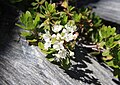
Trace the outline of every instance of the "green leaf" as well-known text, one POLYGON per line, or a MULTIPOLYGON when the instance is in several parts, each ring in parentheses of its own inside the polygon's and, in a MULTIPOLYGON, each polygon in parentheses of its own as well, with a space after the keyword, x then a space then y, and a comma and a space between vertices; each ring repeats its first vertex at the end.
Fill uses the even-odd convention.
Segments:
POLYGON ((39 2, 39 0, 35 0, 38 2, 39 2))
POLYGON ((26 11, 25 16, 26 20, 30 17, 31 19, 32 16, 30 12, 28 11, 26 11))
POLYGON ((45 16, 40 13, 39 12, 39 16, 42 18, 45 18, 45 16))
POLYGON ((44 50, 44 44, 41 42, 39 42, 38 45, 39 48, 43 50, 44 50))
POLYGON ((101 60, 108 61, 109 61, 113 59, 113 56, 109 55, 101 58, 103 59, 101 60))
POLYGON ((72 11, 75 7, 70 6, 68 7, 69 11, 72 11))
POLYGON ((61 6, 65 8, 69 7, 68 6, 68 2, 65 0, 64 1, 61 6))
POLYGON ((49 48, 46 53, 49 54, 51 54, 56 51, 55 49, 51 48, 49 48))
POLYGON ((109 56, 110 52, 108 49, 106 50, 102 53, 102 56, 109 56))
POLYGON ((61 21, 61 22, 64 26, 66 24, 68 20, 68 16, 65 15, 61 18, 63 18, 61 21))
POLYGON ((46 9, 48 6, 48 2, 46 0, 45 5, 46 9))
POLYGON ((102 48, 105 44, 105 42, 103 41, 99 43, 100 48, 102 48))
POLYGON ((37 27, 38 23, 39 25, 40 19, 39 14, 37 14, 35 20, 33 21, 34 27, 37 27))
POLYGON ((51 62, 53 62, 55 60, 54 56, 51 55, 53 54, 49 54, 45 57, 51 62))
POLYGON ((42 5, 46 0, 42 0, 38 3, 42 5))
POLYGON ((81 14, 74 13, 73 18, 75 21, 76 22, 80 22, 80 20, 82 16, 81 14))
POLYGON ((98 33, 96 32, 92 33, 92 36, 91 37, 93 42, 98 42, 99 41, 99 37, 100 37, 98 33))
POLYGON ((51 62, 55 60, 56 59, 52 58, 46 58, 51 62))
POLYGON ((114 41, 114 37, 110 37, 106 42, 106 45, 107 47, 111 47, 112 46, 114 41))
POLYGON ((25 14, 23 13, 20 17, 20 21, 24 26, 24 27, 19 25, 17 26, 21 27, 26 30, 34 30, 35 28, 33 22, 33 18, 30 12, 28 11, 27 10, 25 14))
POLYGON ((35 39, 31 40, 29 40, 27 41, 33 43, 36 42, 38 41, 35 39))
POLYGON ((114 65, 113 61, 106 62, 108 65, 114 67, 114 65))
POLYGON ((118 58, 118 61, 120 61, 120 52, 119 50, 117 54, 118 58))
POLYGON ((21 36, 25 37, 30 36, 33 34, 29 32, 24 32, 26 31, 22 32, 21 31, 21 36))
POLYGON ((31 30, 35 29, 33 23, 33 19, 31 14, 28 10, 26 13, 27 18, 28 16, 26 23, 26 30, 31 30))
POLYGON ((34 2, 30 5, 35 6, 38 4, 34 2))
POLYGON ((41 50, 43 53, 47 54, 51 54, 56 51, 55 49, 51 48, 50 48, 47 50, 45 50, 44 45, 41 41, 40 43, 39 41, 38 46, 41 50))
POLYGON ((61 61, 61 65, 63 69, 68 70, 68 69, 70 66, 71 65, 70 60, 69 58, 65 58, 67 59, 62 59, 61 61))
POLYGON ((96 27, 102 26, 101 25, 102 20, 98 20, 98 22, 93 25, 96 27))
POLYGON ((116 64, 115 66, 113 60, 110 61, 105 63, 108 63, 106 64, 115 68, 119 68, 118 67, 116 64))
POLYGON ((99 52, 90 52, 90 55, 99 55, 101 53, 99 52))
POLYGON ((20 24, 16 23, 15 25, 23 29, 26 29, 25 26, 24 26, 20 24))
POLYGON ((20 15, 20 22, 24 24, 25 25, 27 20, 26 15, 24 13, 20 15))
POLYGON ((116 34, 118 35, 115 35, 114 39, 116 40, 120 40, 120 34, 116 34))
POLYGON ((117 45, 117 42, 114 41, 114 37, 110 37, 107 41, 106 39, 106 45, 105 43, 106 47, 113 48, 117 45))
POLYGON ((46 30, 50 30, 50 26, 49 25, 45 25, 43 29, 46 30))
POLYGON ((52 40, 52 44, 54 44, 56 40, 56 38, 52 38, 51 42, 52 40))
POLYGON ((45 54, 47 54, 47 51, 46 50, 42 50, 41 48, 41 52, 45 54))
POLYGON ((111 26, 108 26, 108 27, 104 25, 103 25, 101 29, 100 28, 99 33, 100 37, 105 38, 107 38, 116 34, 115 32, 116 30, 117 29, 113 27, 112 29, 111 26))

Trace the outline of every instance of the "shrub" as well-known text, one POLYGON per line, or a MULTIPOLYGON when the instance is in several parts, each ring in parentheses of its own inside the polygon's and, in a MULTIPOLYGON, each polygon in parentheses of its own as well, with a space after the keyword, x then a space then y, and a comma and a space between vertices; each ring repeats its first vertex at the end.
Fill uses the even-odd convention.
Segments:
POLYGON ((76 45, 87 48, 91 48, 92 49, 91 54, 98 55, 103 55, 102 59, 109 65, 117 69, 120 69, 120 34, 115 33, 117 32, 115 27, 112 28, 111 26, 106 26, 103 24, 101 19, 93 13, 91 11, 91 7, 78 9, 72 6, 69 6, 67 1, 65 1, 61 3, 49 3, 45 0, 37 0, 31 4, 34 6, 28 11, 27 11, 20 16, 20 20, 21 24, 15 24, 18 26, 24 29, 24 30, 21 34, 21 36, 26 37, 26 38, 31 45, 36 45, 40 48, 43 53, 47 54, 46 58, 50 61, 59 65, 63 68, 67 70, 71 65, 71 59, 73 58, 74 54, 74 50, 76 45), (109 61, 109 62, 106 61, 110 60, 109 61))

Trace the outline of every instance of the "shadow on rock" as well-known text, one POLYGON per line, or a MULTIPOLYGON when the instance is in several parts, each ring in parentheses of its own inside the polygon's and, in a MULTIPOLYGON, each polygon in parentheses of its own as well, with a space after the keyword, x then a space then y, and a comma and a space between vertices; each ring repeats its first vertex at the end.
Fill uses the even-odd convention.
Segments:
POLYGON ((0 51, 2 54, 4 50, 5 51, 7 48, 9 43, 10 45, 11 41, 12 40, 14 39, 15 32, 14 34, 15 28, 14 30, 15 22, 18 20, 16 18, 18 17, 18 13, 14 7, 10 5, 5 1, 1 0, 0 3, 0 9, 1 7, 0 12, 0 49, 1 47, 0 51))
POLYGON ((76 5, 78 8, 84 6, 85 6, 91 3, 96 3, 100 1, 101 0, 76 0, 77 4, 76 5))
POLYGON ((112 79, 116 84, 120 85, 120 69, 118 68, 116 68, 110 67, 113 68, 114 71, 113 72, 114 76, 118 76, 118 80, 114 79, 112 79))
POLYGON ((93 75, 92 77, 93 71, 88 69, 87 67, 88 67, 86 63, 86 62, 90 64, 92 64, 91 60, 89 59, 87 54, 86 53, 88 52, 85 52, 85 49, 76 47, 75 52, 75 58, 73 59, 73 63, 72 67, 68 70, 65 72, 72 78, 78 80, 80 80, 85 83, 90 84, 101 85, 99 81, 98 82, 98 78, 97 80, 93 75))

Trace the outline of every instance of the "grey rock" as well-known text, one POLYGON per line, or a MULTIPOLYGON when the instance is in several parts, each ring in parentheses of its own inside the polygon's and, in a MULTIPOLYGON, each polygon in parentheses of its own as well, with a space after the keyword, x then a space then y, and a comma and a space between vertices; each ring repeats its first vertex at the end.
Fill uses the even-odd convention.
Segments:
POLYGON ((104 64, 97 63, 99 62, 91 56, 87 54, 86 53, 84 49, 76 47, 75 56, 76 56, 74 60, 71 62, 73 63, 72 67, 68 70, 66 71, 51 63, 46 59, 44 54, 42 53, 41 52, 38 47, 33 46, 29 46, 25 39, 21 38, 20 41, 21 42, 18 42, 19 38, 19 28, 13 26, 15 17, 14 18, 12 13, 10 16, 10 19, 8 19, 8 18, 7 14, 4 19, 5 19, 5 23, 0 23, 0 85, 117 85, 117 83, 119 83, 118 79, 114 78, 113 74, 112 73, 112 69, 107 66, 104 64), (6 21, 6 20, 10 20, 10 22, 8 21, 6 21))
POLYGON ((41 53, 39 49, 37 47, 33 46, 29 46, 25 39, 21 39, 20 42, 15 41, 18 40, 19 37, 17 31, 18 33, 19 28, 14 28, 12 32, 10 35, 6 35, 6 30, 4 34, 2 30, 1 33, 2 34, 7 38, 3 37, 1 42, 5 42, 0 44, 0 49, 1 47, 0 54, 0 84, 3 85, 91 85, 116 85, 116 83, 111 79, 114 79, 112 72, 108 68, 105 68, 99 64, 96 60, 86 54, 83 49, 76 48, 76 53, 75 51, 76 58, 73 63, 73 65, 70 70, 66 71, 62 70, 62 69, 46 60, 45 55, 41 53))
MULTIPOLYGON (((116 85, 116 83, 111 80, 114 79, 112 72, 107 68, 105 68, 99 64, 96 60, 84 53, 84 49, 82 49, 76 48, 76 53, 75 51, 76 58, 74 61, 73 65, 70 70, 66 71, 62 70, 62 69, 46 60, 45 55, 42 53, 40 51, 37 47, 33 46, 29 46, 25 40, 23 39, 19 42, 14 41, 18 39, 18 38, 16 34, 18 33, 15 33, 15 37, 10 41, 7 43, 3 43, 1 48, 0 55, 0 84, 3 85, 116 85), (3 51, 2 48, 5 48, 3 51)), ((17 27, 16 30, 18 29, 17 27)), ((15 29, 14 30, 15 32, 15 29)), ((117 82, 117 79, 116 80, 117 82)))
POLYGON ((93 10, 94 12, 102 18, 109 21, 114 22, 118 24, 120 24, 120 0, 97 0, 97 2, 96 3, 88 4, 93 7, 94 7, 93 10))

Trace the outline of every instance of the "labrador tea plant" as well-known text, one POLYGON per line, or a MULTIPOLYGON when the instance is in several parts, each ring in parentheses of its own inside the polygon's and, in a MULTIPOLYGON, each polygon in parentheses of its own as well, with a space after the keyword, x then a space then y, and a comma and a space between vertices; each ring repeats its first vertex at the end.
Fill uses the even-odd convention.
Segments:
MULTIPOLYGON (((49 3, 45 0, 35 0, 37 1, 32 3, 33 7, 33 8, 28 11, 25 12, 27 13, 22 13, 19 19, 21 23, 19 24, 17 23, 16 25, 24 29, 24 30, 21 34, 21 36, 25 37, 27 41, 28 41, 30 45, 36 45, 40 48, 43 53, 47 54, 46 58, 53 63, 60 65, 62 68, 67 70, 71 65, 71 59, 73 58, 74 54, 74 50, 76 45, 81 46, 79 47, 90 48, 91 50, 89 54, 102 56, 103 61, 107 63, 110 66, 115 69, 120 70, 120 34, 116 34, 116 29, 114 26, 113 28, 110 26, 106 26, 103 24, 101 19, 93 13, 91 11, 91 7, 78 9, 72 6, 69 6, 67 1, 66 0, 61 3, 49 3)), ((120 75, 116 74, 116 76, 120 76, 120 75)))

